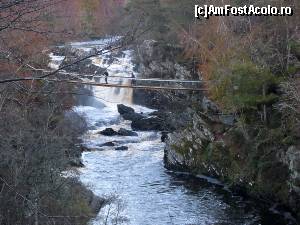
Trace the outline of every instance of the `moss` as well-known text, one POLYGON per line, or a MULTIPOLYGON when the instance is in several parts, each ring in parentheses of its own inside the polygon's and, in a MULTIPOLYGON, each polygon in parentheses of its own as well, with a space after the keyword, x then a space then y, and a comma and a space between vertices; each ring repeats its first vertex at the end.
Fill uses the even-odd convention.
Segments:
POLYGON ((170 146, 176 151, 176 152, 184 157, 188 157, 190 150, 191 149, 193 149, 193 142, 188 141, 186 140, 182 140, 181 144, 180 145, 180 146, 174 144, 170 146))

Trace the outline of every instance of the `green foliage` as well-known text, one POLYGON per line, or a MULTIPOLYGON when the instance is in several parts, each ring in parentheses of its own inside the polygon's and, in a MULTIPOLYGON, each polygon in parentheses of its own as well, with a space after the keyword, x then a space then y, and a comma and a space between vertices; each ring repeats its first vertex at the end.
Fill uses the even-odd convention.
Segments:
POLYGON ((222 103, 228 111, 238 111, 252 109, 257 109, 257 107, 263 104, 271 104, 277 101, 277 96, 273 93, 269 91, 269 87, 277 84, 277 79, 271 72, 266 69, 259 67, 253 63, 248 61, 249 62, 239 62, 232 65, 230 69, 231 73, 226 76, 222 75, 216 75, 221 77, 217 86, 213 88, 214 99, 222 103))

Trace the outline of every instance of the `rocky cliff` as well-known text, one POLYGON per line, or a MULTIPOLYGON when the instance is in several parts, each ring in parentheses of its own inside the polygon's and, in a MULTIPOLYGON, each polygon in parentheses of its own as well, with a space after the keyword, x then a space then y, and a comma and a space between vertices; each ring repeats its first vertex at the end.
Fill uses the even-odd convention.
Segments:
POLYGON ((267 137, 266 130, 259 130, 260 139, 256 136, 247 137, 241 127, 237 124, 230 125, 227 119, 209 116, 208 114, 200 111, 195 112, 192 120, 185 128, 169 134, 166 140, 165 155, 165 166, 169 169, 186 171, 196 175, 205 175, 217 178, 230 187, 234 191, 256 198, 270 205, 275 203, 281 206, 287 207, 294 212, 296 217, 300 217, 300 150, 299 146, 279 146, 272 143, 267 137))
MULTIPOLYGON (((179 63, 181 56, 182 49, 177 46, 166 44, 152 40, 145 40, 142 44, 135 47, 135 62, 136 66, 135 70, 140 74, 139 76, 143 78, 172 79, 186 79, 188 80, 195 79, 199 76, 190 72, 189 65, 183 62, 179 63)), ((176 110, 185 106, 186 99, 192 97, 186 92, 170 92, 142 90, 134 90, 134 99, 135 103, 145 105, 149 107, 166 110, 176 110)), ((150 83, 147 80, 147 85, 159 86, 162 83, 150 83)), ((141 81, 137 81, 136 85, 145 85, 145 83, 141 83, 141 81)))

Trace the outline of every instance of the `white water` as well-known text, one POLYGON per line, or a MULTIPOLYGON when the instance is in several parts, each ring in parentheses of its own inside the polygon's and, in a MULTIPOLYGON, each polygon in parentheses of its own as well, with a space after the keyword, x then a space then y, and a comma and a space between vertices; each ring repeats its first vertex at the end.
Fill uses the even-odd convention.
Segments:
POLYGON ((57 56, 52 53, 49 54, 50 60, 50 64, 49 62, 48 67, 55 70, 58 69, 61 64, 65 58, 64 56, 57 56))

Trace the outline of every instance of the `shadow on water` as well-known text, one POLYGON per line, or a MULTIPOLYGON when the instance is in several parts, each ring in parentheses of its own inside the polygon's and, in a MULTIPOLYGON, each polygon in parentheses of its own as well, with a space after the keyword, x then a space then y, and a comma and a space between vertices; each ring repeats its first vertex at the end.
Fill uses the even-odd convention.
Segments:
POLYGON ((227 187, 220 183, 217 185, 213 179, 213 183, 208 181, 212 178, 201 178, 185 173, 175 172, 166 170, 165 173, 170 176, 170 188, 175 188, 182 187, 188 191, 184 194, 190 195, 197 196, 201 199, 208 198, 207 192, 214 193, 220 200, 229 206, 229 210, 225 210, 226 216, 236 222, 228 222, 214 223, 214 225, 223 225, 236 224, 237 221, 240 220, 241 224, 245 224, 242 222, 246 219, 252 221, 248 224, 259 225, 297 225, 296 221, 288 215, 285 218, 284 212, 280 213, 276 213, 271 211, 265 204, 256 202, 255 200, 245 196, 237 195, 231 192, 227 187), (245 218, 245 215, 248 215, 248 218, 245 218))
POLYGON ((80 91, 80 95, 77 95, 76 97, 76 101, 77 105, 82 106, 89 106, 94 107, 100 109, 105 107, 105 104, 100 100, 102 99, 99 99, 95 96, 94 98, 93 88, 90 86, 84 86, 86 87, 82 87, 80 91))

